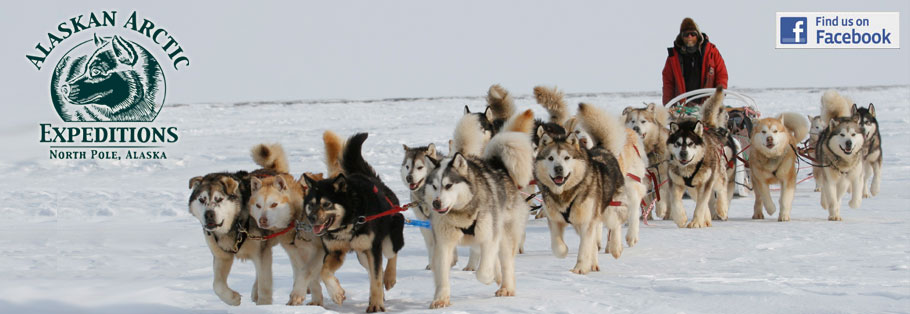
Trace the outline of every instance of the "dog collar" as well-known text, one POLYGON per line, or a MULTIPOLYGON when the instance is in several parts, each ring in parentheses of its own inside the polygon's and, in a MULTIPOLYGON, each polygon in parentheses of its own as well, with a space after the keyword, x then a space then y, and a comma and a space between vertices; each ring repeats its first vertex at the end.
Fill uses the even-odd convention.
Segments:
POLYGON ((693 184, 692 186, 692 181, 700 169, 703 163, 704 159, 701 159, 696 165, 696 167, 690 176, 686 177, 683 177, 685 185, 689 187, 694 188, 693 184))

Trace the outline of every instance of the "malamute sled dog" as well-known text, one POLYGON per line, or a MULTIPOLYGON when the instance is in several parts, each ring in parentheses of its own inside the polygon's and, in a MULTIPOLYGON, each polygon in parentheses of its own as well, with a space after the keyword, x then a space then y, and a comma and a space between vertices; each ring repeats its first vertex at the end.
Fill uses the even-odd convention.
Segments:
MULTIPOLYGON (((303 221, 303 200, 306 190, 303 175, 297 181, 289 173, 287 158, 281 144, 258 144, 251 149, 251 158, 263 168, 256 171, 250 178, 251 197, 248 205, 251 217, 259 227, 277 234, 276 239, 288 254, 294 274, 294 282, 288 305, 302 305, 308 288, 313 296, 309 305, 323 305, 322 293, 319 280, 325 254, 321 240, 312 233, 297 228, 298 221, 303 221)), ((314 175, 313 179, 322 177, 314 175)))
POLYGON ((270 232, 260 229, 251 219, 247 205, 250 195, 250 174, 244 171, 234 173, 223 172, 194 177, 189 180, 189 187, 192 191, 188 204, 189 210, 202 224, 206 241, 214 258, 213 264, 214 276, 213 288, 217 296, 227 304, 235 306, 241 304, 241 295, 228 286, 227 278, 235 258, 242 260, 253 260, 257 276, 252 288, 252 300, 260 305, 272 304, 272 247, 278 243, 277 239, 265 241, 250 240, 250 237, 260 237, 270 232))
POLYGON ((667 144, 670 155, 669 176, 672 184, 670 191, 670 209, 673 220, 679 227, 698 228, 711 226, 711 220, 715 217, 722 220, 726 220, 729 203, 734 191, 734 168, 730 163, 736 151, 732 138, 724 128, 725 122, 721 121, 723 106, 723 88, 718 86, 714 95, 704 102, 701 113, 702 120, 681 120, 670 124, 670 133, 667 144), (682 193, 687 189, 696 202, 693 218, 686 224, 687 216, 682 205, 682 193))
MULTIPOLYGON (((821 133, 826 127, 825 121, 822 119, 821 115, 813 116, 807 115, 811 125, 809 133, 809 137, 807 141, 803 152, 802 153, 807 156, 815 156, 815 150, 817 146, 818 140, 821 133)), ((815 187, 814 192, 820 192, 821 188, 820 188, 818 179, 814 179, 815 187)), ((812 168, 812 174, 813 178, 817 178, 818 174, 815 172, 816 168, 812 168)))
MULTIPOLYGON (((344 297, 340 288, 331 283, 331 276, 343 263, 344 255, 350 251, 356 252, 359 262, 367 269, 370 280, 370 294, 367 312, 385 311, 383 286, 387 290, 392 288, 396 282, 396 269, 397 253, 404 245, 403 231, 404 217, 399 213, 389 211, 399 206, 397 197, 380 179, 371 166, 363 159, 361 148, 368 135, 364 132, 353 136, 344 144, 340 162, 340 172, 337 176, 317 181, 304 175, 309 191, 303 201, 308 221, 312 224, 314 233, 322 238, 327 254, 323 271, 323 280, 336 302, 340 304, 344 297), (388 260, 384 271, 382 267, 382 256, 388 260)), ((338 152, 326 151, 329 168, 335 163, 328 158, 338 156, 338 152)), ((327 149, 341 147, 337 142, 326 144, 327 149)), ((324 136, 324 139, 335 141, 336 136, 324 136)), ((330 168, 330 173, 339 172, 330 168)))
POLYGON ((788 112, 782 114, 776 118, 765 118, 758 121, 752 129, 750 158, 751 180, 755 194, 754 211, 752 219, 763 219, 762 207, 764 206, 769 215, 773 215, 776 209, 770 194, 769 184, 779 183, 781 187, 779 221, 789 221, 791 208, 796 186, 796 180, 797 170, 796 166, 797 156, 796 146, 806 135, 809 128, 808 121, 800 114, 788 112))
POLYGON ((651 103, 643 108, 626 107, 623 112, 626 127, 635 131, 641 138, 643 142, 643 148, 650 164, 646 167, 657 177, 651 182, 656 182, 657 186, 652 183, 650 187, 655 192, 647 196, 646 201, 649 204, 656 201, 656 214, 663 219, 670 219, 666 198, 669 194, 669 184, 660 184, 668 179, 668 164, 667 139, 669 135, 668 123, 669 115, 667 108, 651 103), (662 195, 662 198, 657 197, 662 195))
MULTIPOLYGON (((606 249, 618 259, 622 251, 620 237, 623 221, 630 222, 630 234, 626 237, 631 247, 637 240, 638 208, 644 188, 639 181, 640 188, 627 187, 619 158, 626 157, 621 154, 624 149, 635 149, 626 145, 628 136, 634 140, 630 145, 640 142, 634 132, 627 133, 619 120, 611 117, 589 105, 580 104, 578 116, 584 128, 592 135, 592 150, 582 146, 576 133, 565 135, 553 135, 546 133, 543 127, 537 127, 541 138, 535 162, 534 173, 543 197, 551 238, 551 248, 557 257, 564 258, 568 250, 562 237, 565 227, 571 224, 581 238, 577 260, 572 272, 582 274, 599 270, 597 258, 597 247, 604 223, 612 233, 606 249)), ((645 164, 638 156, 637 174, 643 177, 645 164)), ((629 158, 629 168, 633 168, 634 158, 629 158)))
POLYGON ((863 164, 864 130, 854 106, 850 107, 852 102, 835 91, 829 90, 823 94, 821 100, 823 120, 827 121, 827 126, 820 136, 816 149, 816 178, 822 190, 821 201, 821 206, 829 211, 828 220, 835 221, 843 220, 840 216, 841 199, 849 187, 852 192, 852 198, 849 204, 851 208, 861 207, 863 187, 863 164))
POLYGON ((880 189, 881 177, 882 156, 881 139, 878 123, 876 117, 874 105, 870 103, 868 107, 864 108, 860 107, 853 109, 859 117, 859 122, 863 128, 864 132, 864 143, 863 147, 864 167, 864 192, 863 197, 866 198, 877 195, 880 189))
MULTIPOLYGON (((479 281, 487 285, 498 277, 501 285, 495 296, 515 296, 514 263, 523 235, 529 208, 519 190, 530 182, 532 177, 532 151, 529 134, 533 121, 533 115, 529 110, 507 121, 500 132, 489 141, 480 157, 465 154, 457 143, 453 149, 453 155, 441 161, 439 166, 427 177, 424 200, 432 205, 432 227, 436 241, 432 267, 436 290, 430 308, 442 308, 450 305, 449 267, 453 250, 457 244, 480 244, 480 264, 475 274, 479 281), (494 268, 498 264, 502 267, 498 270, 494 268)), ((456 144, 458 134, 468 135, 476 132, 456 130, 456 144)))

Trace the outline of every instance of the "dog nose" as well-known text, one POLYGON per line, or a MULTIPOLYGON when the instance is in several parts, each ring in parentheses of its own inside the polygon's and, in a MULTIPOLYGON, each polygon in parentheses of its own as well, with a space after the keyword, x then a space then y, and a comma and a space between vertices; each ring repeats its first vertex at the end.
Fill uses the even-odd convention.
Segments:
POLYGON ((685 150, 681 150, 679 154, 681 158, 685 159, 687 156, 687 151, 685 150))
POLYGON ((259 220, 259 225, 262 226, 268 226, 268 220, 266 216, 262 216, 259 220))
POLYGON ((635 132, 640 133, 640 129, 639 126, 635 126, 632 128, 635 132))
POLYGON ((214 211, 209 210, 204 212, 204 219, 208 222, 214 221, 215 217, 215 215, 214 211))
POLYGON ((845 142, 846 147, 848 148, 852 147, 852 140, 849 140, 845 142))
POLYGON ((407 175, 406 178, 407 183, 412 183, 413 179, 412 175, 407 175))
POLYGON ((558 174, 562 174, 563 170, 564 170, 562 166, 558 165, 556 166, 554 166, 554 172, 556 172, 558 174))
POLYGON ((438 209, 442 207, 441 204, 441 202, 437 199, 433 201, 432 204, 434 207, 434 208, 438 209))

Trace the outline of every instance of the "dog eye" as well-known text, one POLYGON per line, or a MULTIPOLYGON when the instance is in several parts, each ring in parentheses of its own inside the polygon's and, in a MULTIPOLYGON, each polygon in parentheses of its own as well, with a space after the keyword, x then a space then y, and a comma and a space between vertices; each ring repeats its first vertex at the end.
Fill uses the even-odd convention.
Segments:
POLYGON ((323 202, 322 206, 326 208, 331 207, 332 204, 329 202, 323 202))
POLYGON ((206 201, 205 197, 201 197, 197 200, 200 201, 198 202, 205 203, 205 199, 206 201))
POLYGON ((224 198, 216 198, 214 199, 216 203, 220 203, 223 199, 224 198))
POLYGON ((406 169, 410 169, 410 167, 406 165, 405 167, 406 169))
POLYGON ((91 70, 91 74, 92 76, 96 76, 101 74, 101 70, 96 68, 95 68, 91 70))
POLYGON ((437 186, 434 184, 432 185, 431 185, 434 191, 435 190, 437 189, 437 186))
POLYGON ((417 170, 422 170, 425 168, 422 166, 418 167, 417 166, 417 170))
POLYGON ((256 206, 257 208, 261 208, 261 205, 257 203, 256 206))
POLYGON ((768 132, 764 130, 763 131, 762 129, 762 133, 765 134, 768 132))
POLYGON ((277 207, 278 204, 276 203, 272 203, 270 207, 270 208, 274 208, 277 207))
POLYGON ((451 182, 449 185, 448 183, 445 187, 446 191, 447 190, 451 189, 452 185, 451 182))
POLYGON ((550 161, 554 161, 554 159, 551 155, 548 159, 550 161))
POLYGON ((694 143, 691 142, 686 145, 690 147, 694 146, 694 143))
POLYGON ((568 156, 564 157, 564 160, 568 161, 570 158, 571 157, 568 156))
POLYGON ((774 134, 778 133, 778 130, 774 130, 773 133, 776 133, 774 134))
POLYGON ((841 137, 845 137, 846 135, 842 133, 843 134, 840 134, 841 137))

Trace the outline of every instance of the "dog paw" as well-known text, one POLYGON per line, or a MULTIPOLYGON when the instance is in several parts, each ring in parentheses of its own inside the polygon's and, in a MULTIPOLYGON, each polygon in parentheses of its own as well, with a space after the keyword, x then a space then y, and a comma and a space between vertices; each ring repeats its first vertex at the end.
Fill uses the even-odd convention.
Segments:
POLYGON ((251 299, 254 303, 258 302, 258 290, 254 284, 254 287, 251 293, 251 299))
POLYGON ((836 216, 829 216, 828 219, 830 221, 842 221, 842 218, 838 215, 834 215, 836 216))
POLYGON ((384 276, 383 282, 385 289, 385 290, 389 290, 393 287, 394 287, 397 282, 397 279, 393 276, 384 276))
POLYGON ((501 288, 495 292, 495 296, 498 297, 508 297, 515 296, 515 291, 511 289, 501 288))
POLYGON ((425 268, 425 270, 431 270, 431 266, 429 263, 425 268))
POLYGON ((466 266, 461 270, 464 271, 476 271, 476 269, 470 265, 466 266))
POLYGON ((449 300, 449 297, 439 299, 435 300, 430 304, 429 308, 431 309, 435 309, 444 308, 450 306, 451 306, 451 304, 449 300))
POLYGON ((524 251, 523 246, 520 246, 518 250, 518 254, 524 254, 524 251))
POLYGON ((702 228, 710 226, 710 221, 693 220, 686 225, 686 228, 702 228))
POLYGON ((259 297, 255 303, 257 305, 270 305, 273 303, 271 297, 272 296, 259 296, 259 297))
POLYGON ((568 248, 566 244, 564 243, 559 243, 552 248, 553 254, 558 258, 564 258, 566 257, 568 252, 568 248))
POLYGON ((588 265, 580 264, 576 264, 576 266, 572 269, 570 271, 575 274, 584 275, 588 273, 592 270, 592 267, 588 265))
POLYGON ((818 187, 817 186, 814 190, 814 192, 819 192, 822 190, 818 187))
POLYGON ((313 301, 309 302, 305 305, 312 306, 318 306, 323 307, 324 305, 322 301, 313 301))
POLYGON ((345 293, 344 289, 339 289, 339 291, 337 291, 331 295, 331 297, 334 303, 338 305, 342 305, 344 300, 346 299, 345 293))
POLYGON ((764 214, 760 212, 759 213, 753 214, 752 219, 764 219, 764 214))
POLYGON ((621 256, 623 249, 622 244, 618 242, 617 241, 615 245, 609 244, 608 245, 607 250, 606 248, 605 253, 611 254, 615 259, 617 259, 621 256))
POLYGON ((367 313, 384 312, 386 311, 384 304, 380 303, 378 304, 369 304, 366 310, 367 313))
POLYGON ((790 219, 789 215, 785 215, 781 214, 778 219, 779 222, 786 222, 790 221, 790 219))
POLYGON ((860 207, 862 198, 853 198, 849 203, 850 208, 856 209, 860 207))
POLYGON ((305 295, 301 295, 293 293, 292 293, 289 300, 286 305, 293 306, 295 306, 302 305, 305 300, 305 295))
POLYGON ((865 198, 869 198, 871 197, 871 193, 867 191, 865 191, 864 190, 863 195, 864 200, 865 198))
POLYGON ((240 305, 242 297, 239 293, 235 291, 231 291, 231 295, 230 297, 226 299, 222 299, 225 303, 229 305, 236 306, 240 305))
POLYGON ((489 284, 493 282, 495 278, 494 279, 495 276, 493 270, 481 269, 480 269, 475 272, 475 275, 478 280, 479 281, 484 284, 489 284))
POLYGON ((640 238, 636 235, 627 235, 626 238, 626 242, 627 244, 630 248, 636 245, 639 239, 640 238))

